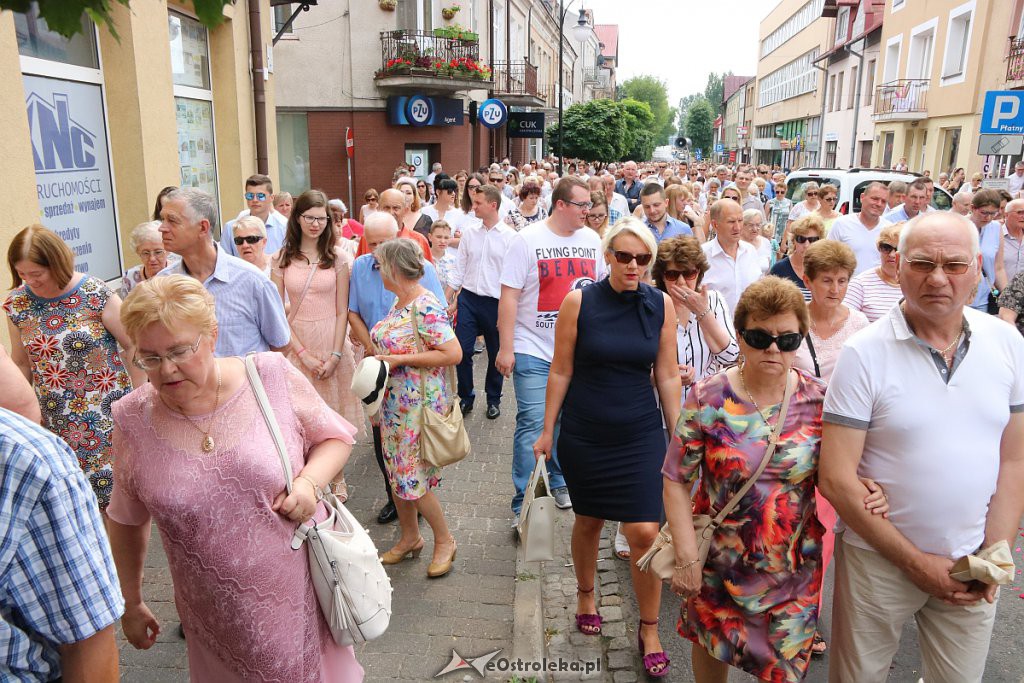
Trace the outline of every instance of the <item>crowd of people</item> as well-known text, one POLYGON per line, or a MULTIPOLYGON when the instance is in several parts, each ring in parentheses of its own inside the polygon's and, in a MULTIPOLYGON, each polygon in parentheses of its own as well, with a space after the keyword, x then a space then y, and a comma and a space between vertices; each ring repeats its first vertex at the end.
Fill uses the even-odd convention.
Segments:
POLYGON ((517 166, 506 161, 449 176, 439 163, 423 178, 400 166, 390 188, 366 190, 355 221, 344 203, 317 190, 275 194, 272 178, 254 174, 241 189, 245 208, 221 228, 215 198, 198 189, 169 187, 158 193, 153 215, 130 233, 130 246, 141 262, 123 275, 120 291, 74 269, 74 254, 58 235, 39 224, 20 230, 7 250, 13 288, 4 303, 12 349, 0 358, 0 451, 5 473, 0 492, 15 556, 2 567, 14 586, 55 585, 62 590, 7 590, 3 606, 10 628, 4 672, 30 680, 74 680, 85 665, 102 680, 116 679, 115 620, 135 648, 151 648, 163 626, 146 604, 143 565, 155 521, 168 559, 193 681, 359 681, 364 673, 351 647, 336 644, 314 598, 306 556, 290 549, 296 522, 326 519, 324 492, 348 499, 344 469, 356 441, 371 438, 384 492, 377 523, 398 522, 394 544, 379 556, 385 566, 417 559, 426 545, 417 519, 425 519, 432 533, 428 579, 450 574, 459 547, 437 493, 444 470, 420 456, 424 414, 476 409, 475 362, 484 363, 484 417, 499 418, 507 378, 514 386, 516 416, 510 464, 510 525, 519 529, 526 489, 538 459, 545 458, 554 505, 574 513, 571 549, 577 586, 576 628, 587 637, 602 635, 597 553, 604 524, 615 521, 615 555, 628 561, 639 609, 638 650, 649 677, 671 673, 658 623, 664 583, 637 565, 667 520, 675 555, 670 589, 684 600, 675 630, 692 643, 692 672, 699 683, 724 683, 732 666, 767 681, 801 681, 812 656, 829 650, 832 682, 885 680, 905 621, 917 619, 925 680, 981 681, 995 616, 998 586, 949 576, 954 562, 1013 540, 1024 508, 1024 399, 1024 200, 947 176, 938 183, 955 194, 952 211, 934 210, 931 179, 865 185, 856 213, 837 212, 838 188, 825 182, 787 183, 786 174, 766 166, 669 163, 567 164, 563 174, 551 159, 517 166), (288 488, 242 360, 253 353, 296 474, 288 488), (732 509, 713 534, 706 562, 700 559, 692 517, 732 509), (825 571, 836 562, 831 642, 818 633, 825 571))

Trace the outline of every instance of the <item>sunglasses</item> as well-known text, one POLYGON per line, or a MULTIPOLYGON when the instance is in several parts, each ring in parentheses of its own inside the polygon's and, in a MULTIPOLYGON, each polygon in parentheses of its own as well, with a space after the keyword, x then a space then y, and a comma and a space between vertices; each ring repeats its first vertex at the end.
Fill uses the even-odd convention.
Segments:
POLYGON ((489 181, 490 182, 494 184, 506 182, 504 178, 490 178, 489 181))
POLYGON ((757 350, 766 350, 774 343, 781 352, 791 352, 797 350, 802 342, 804 336, 797 332, 791 333, 787 333, 777 336, 772 336, 763 330, 755 329, 746 330, 740 331, 740 335, 748 345, 757 350))
POLYGON ((681 277, 687 280, 693 279, 698 276, 700 271, 697 269, 688 269, 686 270, 665 270, 662 276, 664 281, 669 282, 677 281, 681 277))
POLYGON ((940 264, 929 260, 921 259, 904 259, 904 263, 908 264, 912 271, 924 274, 931 274, 936 268, 941 267, 944 273, 948 275, 960 275, 966 273, 972 263, 968 262, 947 262, 940 264))
POLYGON ((807 192, 805 196, 808 197, 817 197, 819 193, 815 192, 807 192))
POLYGON ((233 238, 234 242, 236 246, 240 246, 243 244, 248 244, 253 245, 257 244, 265 238, 259 235, 251 235, 249 236, 237 236, 233 238))
POLYGON ((888 243, 880 242, 878 246, 879 251, 886 255, 889 255, 897 251, 897 247, 888 243))
POLYGON ((629 265, 634 259, 639 267, 647 266, 651 261, 653 257, 652 254, 634 254, 629 252, 617 250, 612 250, 613 256, 617 262, 624 265, 629 265))
POLYGON ((812 244, 822 239, 821 237, 815 236, 808 236, 794 235, 794 240, 799 244, 803 244, 808 243, 812 244))
POLYGON ((267 194, 262 192, 256 193, 250 192, 246 192, 244 195, 245 200, 250 201, 255 199, 259 201, 264 201, 268 198, 267 194))

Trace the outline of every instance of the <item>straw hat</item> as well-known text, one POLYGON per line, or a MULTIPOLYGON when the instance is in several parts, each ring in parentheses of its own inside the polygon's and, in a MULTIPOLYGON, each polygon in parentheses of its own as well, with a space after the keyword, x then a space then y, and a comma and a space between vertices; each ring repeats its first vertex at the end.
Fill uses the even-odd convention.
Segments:
POLYGON ((377 413, 382 402, 390 368, 387 363, 372 356, 367 356, 355 368, 351 385, 351 389, 362 402, 368 416, 372 416, 377 413))

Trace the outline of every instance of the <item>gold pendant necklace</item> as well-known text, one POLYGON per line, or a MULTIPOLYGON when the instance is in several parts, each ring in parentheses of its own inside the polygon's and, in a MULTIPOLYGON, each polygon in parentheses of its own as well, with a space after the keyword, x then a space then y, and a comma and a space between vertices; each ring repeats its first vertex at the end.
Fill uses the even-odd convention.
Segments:
MULTIPOLYGON (((776 431, 772 426, 770 422, 758 405, 752 394, 745 384, 744 371, 745 362, 739 365, 739 376, 741 388, 747 395, 756 411, 769 429, 769 435, 768 440, 769 444, 775 444, 777 441, 776 431)), ((786 380, 787 386, 789 381, 789 376, 787 371, 786 380)), ((783 394, 785 397, 785 390, 783 394)))
POLYGON ((202 434, 204 438, 201 443, 201 449, 204 454, 208 454, 214 451, 216 445, 214 439, 210 434, 216 417, 216 412, 218 408, 221 394, 222 378, 219 363, 215 362, 217 384, 215 398, 215 402, 209 425, 206 430, 201 429, 187 414, 185 416, 189 423, 198 431, 202 434))

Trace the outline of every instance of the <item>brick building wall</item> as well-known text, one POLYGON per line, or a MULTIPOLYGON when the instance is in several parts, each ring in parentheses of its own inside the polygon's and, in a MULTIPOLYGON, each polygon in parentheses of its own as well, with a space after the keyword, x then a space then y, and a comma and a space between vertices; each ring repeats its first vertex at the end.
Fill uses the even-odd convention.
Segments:
POLYGON ((489 131, 481 125, 471 127, 467 121, 463 126, 441 127, 389 126, 384 110, 372 111, 312 111, 307 114, 311 185, 333 197, 347 198, 347 183, 344 136, 346 127, 354 128, 355 152, 352 162, 354 205, 349 211, 355 212, 362 203, 363 192, 372 187, 379 192, 391 186, 394 170, 405 161, 406 144, 424 147, 435 145, 441 158, 429 160, 441 162, 446 173, 453 176, 459 169, 474 170, 485 162, 489 151, 489 131), (477 161, 472 160, 472 137, 477 136, 477 161))

